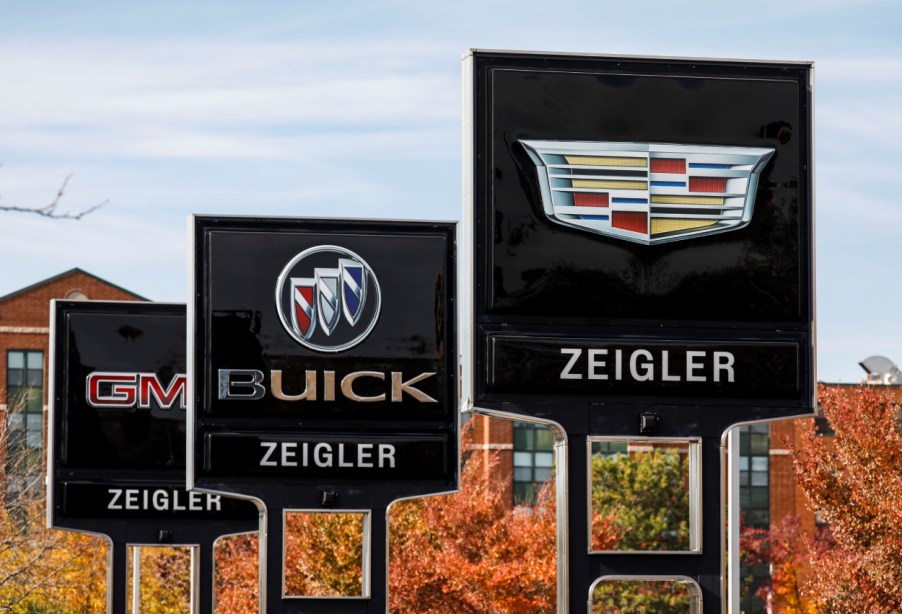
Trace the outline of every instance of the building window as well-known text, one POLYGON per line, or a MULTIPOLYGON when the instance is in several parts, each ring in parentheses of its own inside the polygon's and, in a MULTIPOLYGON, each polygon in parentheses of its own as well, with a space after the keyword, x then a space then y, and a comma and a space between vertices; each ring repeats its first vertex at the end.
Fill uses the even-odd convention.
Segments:
MULTIPOLYGON (((740 427, 740 509, 744 516, 746 525, 760 529, 770 529, 770 508, 769 459, 770 440, 768 423, 740 427)), ((750 580, 746 595, 741 604, 743 611, 751 613, 765 612, 766 607, 756 594, 758 588, 769 581, 770 575, 768 565, 763 564, 750 567, 742 565, 741 576, 750 580)))
POLYGON ((815 434, 822 436, 830 436, 835 435, 835 432, 828 420, 824 417, 815 417, 815 434))
POLYGON ((513 453, 513 495, 515 504, 531 504, 535 502, 537 493, 545 484, 553 478, 554 464, 554 435, 549 429, 528 423, 514 422, 513 427, 514 446, 513 453))
POLYGON ((8 350, 7 355, 7 396, 6 400, 7 408, 6 493, 7 503, 13 502, 20 493, 41 489, 43 412, 44 386, 43 352, 34 350, 8 350))
POLYGON ((19 408, 17 412, 11 412, 9 416, 9 444, 15 448, 41 448, 42 442, 44 383, 43 352, 32 350, 9 350, 7 354, 7 407, 11 410, 19 408))
POLYGON ((740 504, 748 525, 755 528, 769 529, 770 521, 769 473, 769 425, 761 424, 742 427, 740 431, 740 504))
POLYGON ((627 455, 629 452, 629 445, 627 441, 609 440, 600 440, 596 441, 592 441, 592 446, 591 450, 593 455, 597 454, 606 458, 615 457, 619 455, 627 455))

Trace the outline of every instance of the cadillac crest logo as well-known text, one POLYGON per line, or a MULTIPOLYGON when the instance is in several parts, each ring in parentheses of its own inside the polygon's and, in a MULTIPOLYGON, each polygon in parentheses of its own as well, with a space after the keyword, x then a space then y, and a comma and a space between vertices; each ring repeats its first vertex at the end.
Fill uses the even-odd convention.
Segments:
POLYGON ((340 352, 355 346, 364 340, 375 326, 381 308, 381 295, 378 282, 370 266, 357 254, 339 246, 325 245, 307 249, 293 258, 281 272, 276 287, 276 306, 282 325, 293 339, 307 348, 322 352, 340 352))
POLYGON ((732 147, 645 143, 559 141, 520 140, 535 165, 538 173, 543 209, 551 221, 590 232, 643 244, 655 244, 700 237, 739 229, 751 222, 759 175, 775 150, 770 148, 732 147))

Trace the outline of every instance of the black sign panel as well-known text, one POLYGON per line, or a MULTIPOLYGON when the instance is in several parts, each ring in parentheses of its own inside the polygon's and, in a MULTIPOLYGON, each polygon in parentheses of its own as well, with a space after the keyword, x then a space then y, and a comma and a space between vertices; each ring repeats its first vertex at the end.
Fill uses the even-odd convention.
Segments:
POLYGON ((212 490, 243 493, 265 499, 276 490, 286 498, 305 491, 283 489, 283 485, 340 486, 375 484, 375 489, 396 497, 450 490, 457 484, 457 360, 455 292, 455 225, 450 223, 195 217, 193 233, 195 262, 191 347, 193 354, 193 479, 197 485, 212 490))
POLYGON ((801 414, 814 408, 811 123, 810 65, 474 52, 467 62, 472 95, 472 208, 465 213, 473 234, 467 238, 473 257, 472 335, 467 338, 474 360, 468 392, 475 407, 497 409, 504 402, 608 402, 765 407, 764 417, 801 414), (716 381, 715 353, 730 354, 734 381, 716 381), (629 376, 629 359, 656 365, 638 376, 629 376), (570 357, 583 378, 560 376, 570 357), (588 377, 590 354, 602 363, 594 380, 588 377), (614 377, 617 361, 622 359, 623 377, 614 377))
POLYGON ((454 447, 446 435, 422 435, 397 437, 359 435, 355 437, 263 435, 223 434, 208 434, 205 443, 205 471, 211 475, 325 479, 351 479, 442 480, 450 471, 448 451, 454 447))
POLYGON ((486 381, 487 391, 522 398, 547 392, 592 400, 601 396, 609 400, 643 399, 650 403, 658 403, 661 397, 704 400, 709 404, 737 404, 753 400, 757 403, 792 403, 798 398, 800 387, 798 368, 799 344, 745 341, 703 343, 697 338, 640 341, 619 339, 580 339, 504 336, 489 336, 489 371, 486 381))
POLYGON ((71 470, 92 470, 103 472, 124 470, 165 471, 184 466, 185 434, 185 355, 181 344, 185 334, 184 306, 175 308, 182 313, 163 316, 144 305, 142 314, 130 313, 122 308, 118 314, 94 308, 94 303, 86 310, 74 311, 83 304, 69 305, 58 303, 65 332, 64 344, 68 352, 60 357, 69 362, 64 367, 65 402, 61 408, 60 467, 71 470))
POLYGON ((198 543, 202 533, 219 534, 257 530, 260 512, 252 502, 186 491, 185 486, 185 419, 186 397, 185 348, 186 323, 185 306, 147 303, 84 301, 53 301, 51 404, 49 412, 48 465, 51 480, 47 495, 53 527, 87 530, 110 535, 114 540, 127 533, 131 540, 158 541, 160 529, 176 534, 183 543, 198 543))
POLYGON ((66 481, 62 483, 62 514, 71 518, 99 518, 118 519, 128 516, 166 521, 176 519, 245 521, 249 518, 249 504, 255 513, 255 507, 246 501, 216 494, 187 491, 183 488, 137 483, 119 483, 115 485, 66 481))

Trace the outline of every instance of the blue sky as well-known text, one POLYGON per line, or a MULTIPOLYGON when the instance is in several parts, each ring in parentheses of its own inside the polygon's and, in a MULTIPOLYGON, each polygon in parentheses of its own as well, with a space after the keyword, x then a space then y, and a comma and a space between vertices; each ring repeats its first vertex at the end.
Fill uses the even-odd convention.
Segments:
POLYGON ((107 205, 80 221, 51 221, 27 214, 0 213, 0 296, 76 266, 154 300, 184 302, 186 294, 186 220, 189 213, 460 220, 461 117, 460 58, 467 48, 815 61, 818 379, 856 383, 863 374, 856 362, 875 353, 902 363, 902 299, 896 273, 902 250, 902 3, 854 0, 726 2, 568 1, 529 4, 521 1, 243 2, 79 2, 5 3, 0 12, 0 205, 40 206, 50 201, 64 177, 72 175, 62 207, 74 211, 108 200, 107 205))

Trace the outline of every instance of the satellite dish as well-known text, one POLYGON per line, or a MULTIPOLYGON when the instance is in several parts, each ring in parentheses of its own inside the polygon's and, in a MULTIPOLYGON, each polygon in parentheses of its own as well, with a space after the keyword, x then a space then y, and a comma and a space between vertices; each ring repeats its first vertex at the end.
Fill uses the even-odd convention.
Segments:
POLYGON ((883 356, 872 356, 860 362, 860 366, 867 372, 867 384, 897 385, 902 383, 902 371, 889 359, 883 356))

